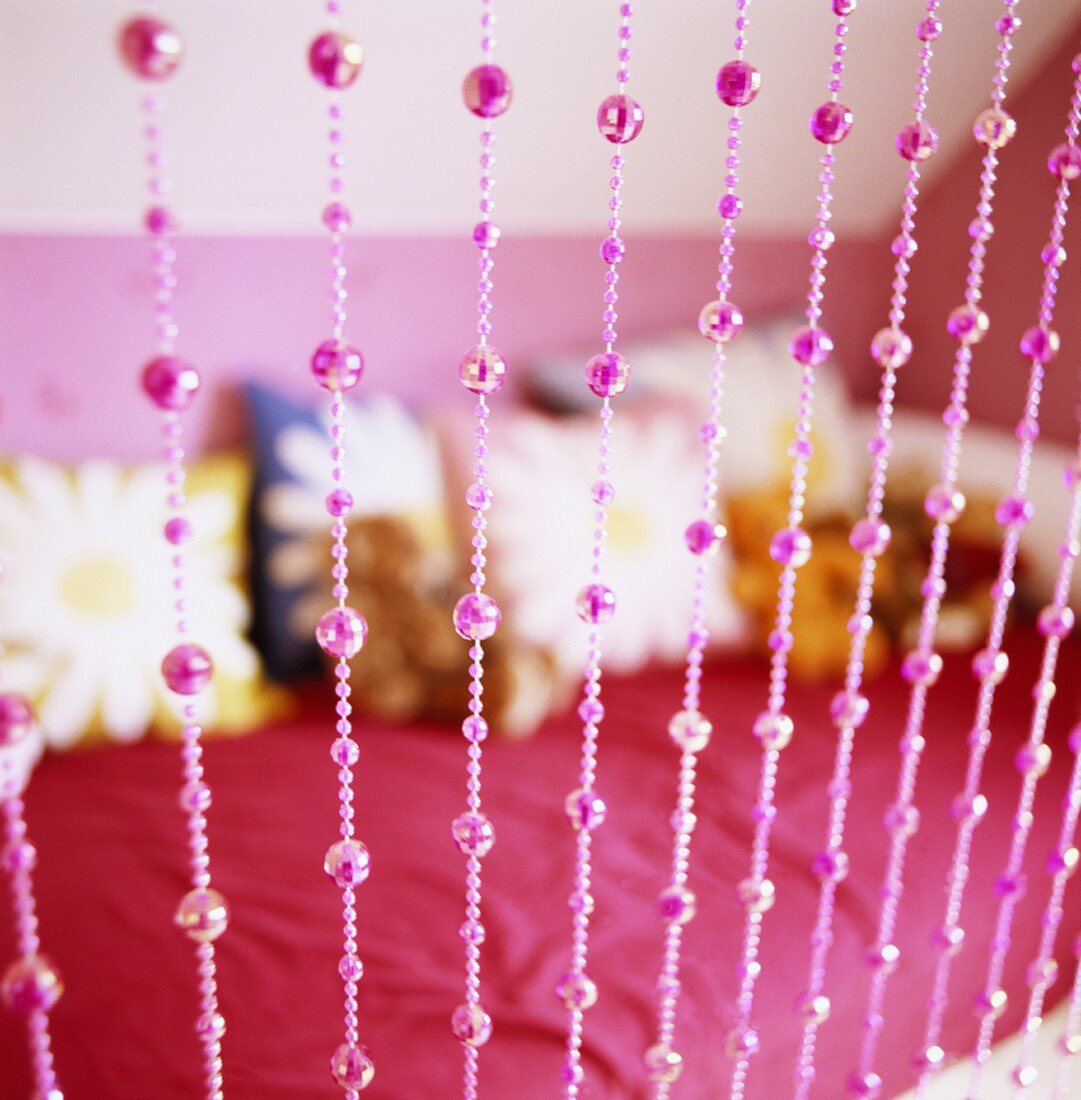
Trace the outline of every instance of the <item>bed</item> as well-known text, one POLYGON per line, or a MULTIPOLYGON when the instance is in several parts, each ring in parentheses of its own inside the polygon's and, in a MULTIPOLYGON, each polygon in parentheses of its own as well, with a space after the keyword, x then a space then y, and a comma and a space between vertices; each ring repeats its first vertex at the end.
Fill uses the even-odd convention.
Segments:
MULTIPOLYGON (((172 745, 146 744, 51 757, 41 764, 28 794, 28 820, 42 859, 38 875, 44 943, 64 973, 68 990, 54 1014, 55 1044, 66 1100, 168 1100, 199 1095, 199 1057, 191 1026, 196 1004, 190 945, 169 923, 184 886, 183 823, 175 803, 180 761, 172 745)), ((210 823, 216 882, 232 903, 232 925, 220 944, 227 1094, 233 1100, 313 1099, 339 1096, 326 1067, 340 1029, 339 896, 319 866, 335 828, 334 775, 328 748, 327 694, 302 690, 297 714, 244 739, 211 741, 205 762, 216 795, 210 823)), ((442 728, 362 725, 358 828, 373 856, 373 874, 361 894, 362 1034, 378 1061, 373 1100, 444 1100, 459 1092, 460 1053, 446 1023, 461 995, 462 858, 449 840, 449 825, 463 801, 464 747, 442 728)), ((483 995, 497 1028, 482 1058, 482 1094, 491 1100, 548 1100, 557 1094, 563 1017, 552 991, 568 954, 571 834, 559 808, 576 775, 577 723, 564 713, 526 742, 490 741, 485 766, 485 801, 499 840, 485 864, 487 940, 483 995)), ((649 1045, 661 938, 653 907, 667 857, 676 757, 663 729, 680 693, 676 670, 655 669, 608 684, 599 777, 610 815, 596 838, 596 909, 590 968, 602 997, 587 1019, 588 1096, 624 1100, 647 1097, 640 1054, 649 1045)), ((741 917, 732 885, 747 872, 749 807, 759 759, 749 728, 764 698, 764 669, 753 660, 727 659, 708 666, 704 694, 717 731, 701 761, 700 812, 693 873, 699 916, 688 929, 678 1045, 688 1066, 675 1094, 693 1100, 721 1095, 741 917)), ((772 867, 781 900, 767 920, 756 1016, 764 1047, 752 1066, 749 1095, 773 1100, 789 1093, 798 1030, 791 1005, 801 990, 817 886, 808 869, 825 829, 824 790, 834 739, 827 717, 830 685, 795 690, 796 739, 783 758, 772 867)), ((954 833, 947 809, 958 785, 976 688, 965 655, 955 655, 931 697, 920 798, 924 827, 914 840, 910 865, 919 869, 902 909, 902 962, 892 982, 881 1068, 890 1096, 909 1087, 933 958, 926 943, 942 912, 942 885, 954 833)), ((841 890, 829 983, 834 1013, 820 1033, 816 1096, 837 1098, 852 1067, 869 976, 858 961, 872 935, 886 845, 880 817, 893 787, 906 691, 894 667, 872 686, 873 715, 859 735, 849 836, 852 874, 841 890)), ((1000 690, 986 782, 991 811, 978 832, 965 917, 968 941, 956 962, 944 1044, 949 1051, 970 1048, 976 1025, 970 1004, 981 983, 994 910, 990 884, 1001 869, 1018 782, 1012 758, 1024 735, 1040 645, 1026 628, 1011 637, 1012 672, 1000 690)), ((1059 764, 1041 784, 1029 862, 1031 887, 1019 910, 1005 985, 1015 992, 998 1034, 1013 1030, 1023 1012, 1024 969, 1033 957, 1046 880, 1042 868, 1058 826, 1067 728, 1078 712, 1078 645, 1066 648, 1049 737, 1059 764)), ((0 1016, 0 1097, 16 1100, 30 1095, 24 1036, 17 1020, 0 1016)), ((1063 973, 1051 1000, 1064 994, 1073 934, 1081 927, 1081 894, 1074 885, 1059 946, 1063 973)), ((0 933, 0 958, 11 954, 7 921, 0 933)))

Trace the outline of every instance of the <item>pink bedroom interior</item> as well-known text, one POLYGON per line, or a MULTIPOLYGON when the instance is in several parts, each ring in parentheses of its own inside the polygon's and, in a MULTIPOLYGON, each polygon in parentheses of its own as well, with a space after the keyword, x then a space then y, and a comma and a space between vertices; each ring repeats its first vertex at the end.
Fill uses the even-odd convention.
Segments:
MULTIPOLYGON (((699 501, 712 354, 696 318, 715 291, 730 108, 714 92, 717 68, 730 59, 737 0, 634 4, 630 92, 646 111, 641 135, 625 145, 618 334, 632 384, 616 399, 608 567, 619 610, 606 632, 596 784, 608 811, 593 837, 588 973, 597 1003, 567 1017, 576 841, 563 801, 580 786, 582 668, 589 648, 574 596, 588 576, 599 403, 582 382, 582 365, 601 350, 610 146, 596 133, 596 106, 612 91, 621 3, 364 4, 340 4, 365 61, 344 102, 348 339, 363 350, 365 371, 344 412, 356 506, 346 527, 353 599, 371 629, 352 666, 357 834, 371 855, 371 875, 357 889, 359 1040, 376 1065, 365 1097, 440 1100, 463 1091, 463 1056, 480 1064, 474 1100, 843 1097, 1063 1100, 1081 1095, 1081 883, 1073 880, 1081 753, 1078 640, 1046 630, 1048 604, 1072 623, 1068 569, 1078 470, 1081 274, 1068 224, 1052 321, 1062 346, 1047 368, 1015 581, 994 587, 1009 526, 994 518, 1013 483, 1030 365, 1017 342, 1037 318, 1056 183, 1047 155, 1063 141, 1081 48, 1081 0, 838 0, 748 4, 747 54, 763 81, 743 120, 733 285, 744 327, 730 342, 717 511, 727 536, 702 573, 710 638, 701 672, 701 706, 713 735, 695 754, 696 805, 673 1032, 659 1038, 663 953, 674 919, 656 900, 669 885, 680 756, 668 724, 682 705, 697 559, 683 543, 699 501), (498 11, 497 59, 514 80, 513 104, 496 122, 493 342, 508 361, 507 384, 491 397, 490 587, 504 614, 485 662, 491 736, 483 743, 483 801, 497 841, 483 863, 481 995, 492 1036, 471 1046, 449 1024, 465 988, 466 860, 450 833, 466 802, 470 646, 453 632, 454 600, 469 587, 473 405, 457 364, 476 336, 478 121, 462 104, 462 77, 477 64, 480 14, 498 11), (843 98, 856 119, 838 154, 823 316, 835 350, 821 366, 806 519, 814 549, 798 580, 785 707, 796 731, 779 759, 768 882, 750 1023, 745 1017, 747 889, 764 746, 752 731, 767 699, 779 575, 769 538, 784 521, 800 375, 787 346, 805 308, 821 153, 806 120, 823 100, 837 19, 848 22, 843 98), (922 501, 937 480, 958 345, 945 320, 963 300, 984 149, 972 122, 990 103, 1003 14, 1016 10, 1005 104, 1017 133, 1000 151, 980 305, 991 321, 973 359, 958 485, 969 501, 954 528, 935 648, 944 666, 927 699, 913 833, 886 967, 878 942, 914 688, 902 666, 918 641, 933 530, 922 501), (912 117, 920 19, 938 14, 927 113, 939 139, 922 172, 904 328, 914 349, 898 375, 885 513, 893 537, 879 562, 842 847, 823 844, 836 797, 834 697, 846 682, 861 558, 848 533, 864 514, 881 366, 867 351, 888 317, 905 170, 893 138, 912 117), (1006 602, 1006 677, 971 672, 1006 602), (825 888, 836 894, 820 990, 809 973, 825 888), (977 808, 961 800, 977 725, 988 731, 977 808), (961 834, 974 822, 960 914, 946 912, 961 834), (567 1018, 585 1021, 577 1076, 566 1071, 567 1018), (842 851, 848 876, 823 874, 823 853, 842 851), (868 1005, 883 970, 880 1019, 868 1005)), ((191 629, 216 659, 202 736, 213 883, 229 901, 228 927, 214 945, 221 1024, 206 1025, 196 957, 173 912, 192 884, 178 712, 158 669, 174 638, 165 545, 160 416, 138 381, 156 347, 141 83, 117 52, 118 30, 140 7, 112 0, 49 7, 13 0, 0 9, 0 687, 31 700, 38 722, 22 742, 0 746, 3 870, 15 904, 0 911, 0 971, 41 953, 64 990, 42 1010, 0 985, 0 1100, 358 1097, 327 1068, 342 1040, 342 892, 323 870, 339 821, 333 663, 311 643, 316 619, 332 602, 325 394, 312 384, 309 358, 329 326, 326 98, 305 57, 328 17, 321 3, 165 0, 144 6, 180 32, 184 56, 162 90, 175 233, 177 354, 200 370, 199 397, 183 415, 189 472, 191 629), (218 1029, 221 1085, 205 1064, 207 1031, 218 1029)))

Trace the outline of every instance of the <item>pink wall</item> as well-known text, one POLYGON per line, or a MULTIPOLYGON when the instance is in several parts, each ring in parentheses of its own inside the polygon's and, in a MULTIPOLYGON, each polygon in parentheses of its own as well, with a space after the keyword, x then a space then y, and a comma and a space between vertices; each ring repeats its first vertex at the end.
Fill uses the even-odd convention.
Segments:
MULTIPOLYGON (((984 306, 991 320, 989 334, 976 351, 970 407, 975 418, 1012 427, 1020 415, 1028 372, 1018 349, 1020 334, 1036 320, 1042 270, 1039 254, 1047 238, 1055 182, 1046 169, 1046 155, 1062 138, 1073 78, 1069 63, 1081 44, 1081 24, 1065 38, 1039 78, 1006 103, 1018 124, 1017 136, 1003 151, 996 193, 995 234, 989 245, 984 306)), ((923 203, 919 218, 920 248, 914 270, 909 329, 918 350, 901 379, 900 401, 938 410, 945 406, 955 345, 944 329, 947 312, 963 299, 969 239, 965 229, 973 216, 978 187, 980 153, 974 141, 923 203)), ((1067 231, 1066 243, 1075 247, 1062 271, 1055 326, 1062 339, 1062 351, 1050 367, 1043 416, 1046 436, 1071 442, 1077 435, 1078 366, 1081 362, 1081 266, 1076 262, 1081 241, 1081 210, 1077 208, 1067 231)))
MULTIPOLYGON (((137 238, 0 236, 0 451, 32 451, 66 459, 94 454, 128 457, 149 456, 156 448, 153 418, 135 387, 135 376, 150 347, 150 291, 144 242, 137 238)), ((318 239, 199 238, 181 241, 178 302, 182 353, 202 368, 213 400, 198 402, 191 416, 194 443, 213 446, 238 441, 244 426, 235 384, 252 376, 311 392, 301 363, 325 330, 326 246, 318 239)), ((351 253, 351 331, 368 359, 368 386, 388 389, 420 404, 458 391, 453 366, 471 339, 475 251, 469 243, 449 239, 358 239, 351 253)), ((507 238, 498 247, 496 300, 500 347, 520 369, 538 356, 573 348, 594 349, 600 326, 601 266, 593 238, 507 238)), ((716 242, 692 238, 631 238, 620 289, 624 336, 645 336, 692 324, 715 278, 716 242)), ((886 269, 878 270, 885 250, 876 243, 852 242, 836 246, 831 261, 835 292, 828 307, 831 328, 840 339, 842 358, 860 364, 886 269)), ((807 248, 802 242, 749 240, 741 244, 736 298, 752 320, 788 305, 805 291, 807 248)))

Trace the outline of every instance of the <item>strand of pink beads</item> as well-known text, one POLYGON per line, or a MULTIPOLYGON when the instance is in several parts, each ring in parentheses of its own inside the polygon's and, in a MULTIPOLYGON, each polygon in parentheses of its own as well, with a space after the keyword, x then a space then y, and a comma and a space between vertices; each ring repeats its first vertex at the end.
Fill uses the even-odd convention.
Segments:
MULTIPOLYGON (((923 601, 916 647, 903 662, 902 674, 911 687, 905 726, 899 746, 901 760, 896 794, 884 818, 890 841, 875 940, 865 955, 872 974, 857 1070, 849 1080, 849 1093, 855 1097, 874 1098, 880 1095, 883 1082, 874 1067, 884 1020, 884 1007, 888 981, 899 961, 899 952, 893 941, 904 884, 904 872, 908 843, 919 827, 919 813, 913 802, 924 745, 922 730, 927 694, 938 678, 943 662, 934 649, 940 610, 946 587, 944 576, 952 525, 964 510, 965 498, 956 486, 964 429, 968 420, 967 399, 975 345, 980 342, 988 329, 988 318, 980 307, 987 245, 993 231, 992 223, 994 188, 1000 151, 1015 134, 1015 122, 1004 110, 1013 37, 1021 22, 1016 15, 1017 0, 1005 0, 1003 14, 995 21, 998 38, 990 107, 979 114, 973 128, 975 140, 984 148, 975 218, 969 226, 971 242, 963 304, 950 313, 946 327, 958 342, 950 398, 943 415, 946 432, 938 482, 928 491, 924 507, 934 524, 929 565, 921 590, 923 601)), ((935 941, 938 950, 953 950, 953 945, 937 935, 935 941)))
MULTIPOLYGON (((996 688, 1008 672, 1008 659, 1001 647, 1014 587, 1014 574, 1021 533, 1033 516, 1033 506, 1026 496, 1034 446, 1039 434, 1040 401, 1047 365, 1058 352, 1059 337, 1052 327, 1060 272, 1066 255, 1062 245, 1069 204, 1070 181, 1081 175, 1081 148, 1076 145, 1081 117, 1081 84, 1075 86, 1066 128, 1066 142, 1053 149, 1047 165, 1058 181, 1048 243, 1041 254, 1045 265, 1037 323, 1023 334, 1019 349, 1031 365, 1023 414, 1017 426, 1018 451, 1013 489, 996 507, 996 521, 1005 529, 998 574, 991 593, 994 603, 985 647, 973 659, 972 670, 979 683, 975 721, 969 735, 970 751, 963 788, 953 806, 958 831, 947 881, 947 903, 942 928, 945 939, 959 941, 961 909, 969 874, 968 859, 974 832, 988 805, 980 791, 983 763, 991 741, 990 721, 996 688)), ((918 1095, 923 1097, 942 1061, 941 1027, 948 1001, 949 978, 955 951, 945 950, 938 954, 925 1031, 918 1095)), ((1009 916, 1026 883, 1019 867, 1000 876, 995 887, 1000 899, 1009 899, 1009 916)), ((1001 1012, 1005 992, 989 987, 977 998, 976 1011, 981 1020, 981 1038, 990 1018, 1001 1012)), ((989 977, 1000 973, 1008 942, 996 943, 989 977)), ((1023 821, 1014 820, 1014 847, 1022 851, 1028 828, 1023 821)))
MULTIPOLYGON (((1066 534, 1059 550, 1060 563, 1051 601, 1038 616, 1038 628, 1045 639, 1042 662, 1034 694, 1034 709, 1028 738, 1017 754, 1016 764, 1022 778, 1012 843, 1004 875, 1012 879, 1020 874, 1031 825, 1036 784, 1051 764, 1051 751, 1044 738, 1050 705, 1055 693, 1056 666, 1062 641, 1072 630, 1075 617, 1068 603, 1075 562, 1081 546, 1081 443, 1076 462, 1066 469, 1066 482, 1072 496, 1066 534)), ((1030 988, 1019 1059, 1012 1075, 1020 1096, 1035 1082, 1038 1075, 1032 1059, 1033 1041, 1040 1026, 1045 993, 1057 977, 1058 967, 1052 953, 1064 913, 1062 905, 1066 884, 1077 863, 1078 853, 1073 843, 1081 801, 1081 759, 1075 755, 1070 790, 1065 802, 1058 844, 1048 858, 1047 868, 1053 880, 1041 923, 1041 936, 1037 956, 1028 972, 1030 988)), ((997 993, 1009 944, 1017 893, 1005 893, 1001 899, 985 984, 986 998, 998 1008, 1003 1000, 997 993)), ((983 1015, 968 1095, 979 1096, 982 1070, 993 1035, 996 1013, 983 1015)), ((1072 749, 1081 749, 1081 734, 1074 730, 1072 749)))
MULTIPOLYGON (((607 350, 591 358, 585 366, 585 380, 590 391, 601 399, 597 479, 590 492, 596 507, 589 582, 579 592, 576 603, 579 618, 589 626, 589 643, 582 700, 577 711, 584 725, 578 786, 565 800, 565 813, 576 834, 574 886, 570 901, 572 916, 572 953, 570 966, 557 984, 556 994, 567 1010, 566 1053, 562 1074, 567 1099, 579 1097, 584 1079, 581 1055, 585 1011, 595 1004, 599 991, 586 972, 590 918, 594 907, 591 885, 592 833, 605 820, 606 805, 595 789, 598 735, 605 711, 601 699, 601 627, 613 618, 616 608, 616 595, 603 582, 608 509, 614 495, 610 469, 613 399, 627 389, 631 370, 625 358, 615 350, 617 338, 618 269, 626 250, 620 235, 624 158, 620 152, 611 157, 608 234, 599 251, 606 268, 602 335, 607 350)), ((641 131, 645 112, 627 93, 631 47, 633 4, 623 1, 619 6, 617 93, 604 98, 596 114, 599 133, 610 143, 621 146, 635 139, 641 131)))
MULTIPOLYGON (((1081 932, 1074 941, 1074 953, 1077 960, 1073 984, 1068 1001, 1067 1015, 1060 1043, 1060 1058, 1051 1100, 1068 1100, 1073 1095, 1072 1084, 1074 1066, 1081 1051, 1081 932)), ((1071 746, 1076 755, 1074 780, 1071 790, 1072 804, 1081 804, 1081 724, 1072 729, 1071 746)), ((1077 816, 1074 812, 1074 825, 1077 816)))
POLYGON ((465 1000, 452 1013, 451 1026, 464 1051, 463 1095, 469 1100, 477 1098, 479 1050, 491 1038, 492 1020, 480 1001, 481 947, 483 943, 481 862, 496 840, 492 823, 482 810, 482 746, 489 733, 484 714, 484 642, 496 632, 502 616, 497 604, 484 590, 486 580, 487 514, 494 496, 487 481, 489 397, 502 386, 506 373, 506 360, 490 343, 494 253, 500 232, 493 222, 494 120, 507 110, 512 100, 512 84, 506 72, 494 62, 496 17, 493 0, 481 0, 481 46, 484 62, 466 74, 462 95, 469 111, 482 120, 480 164, 480 219, 471 236, 479 252, 477 343, 459 361, 458 375, 463 387, 476 396, 473 480, 464 497, 473 517, 471 590, 456 603, 453 622, 459 635, 470 642, 470 712, 461 727, 468 746, 466 811, 452 822, 452 839, 466 857, 466 914, 460 929, 466 956, 465 1000))
POLYGON ((834 348, 831 337, 821 325, 826 277, 827 252, 835 240, 830 228, 835 159, 834 146, 848 136, 854 119, 851 110, 841 102, 849 14, 856 8, 855 0, 832 0, 831 9, 836 18, 827 101, 813 112, 810 121, 811 135, 826 147, 821 155, 816 225, 809 236, 811 267, 805 325, 794 334, 789 351, 801 371, 795 435, 788 451, 793 463, 785 527, 773 537, 769 554, 781 567, 775 623, 768 642, 772 651, 768 705, 755 721, 753 731, 762 748, 762 768, 752 817, 755 824, 749 876, 738 884, 738 894, 745 913, 734 1026, 727 1037, 727 1048, 734 1062, 730 1091, 731 1100, 743 1100, 751 1060, 760 1042, 751 1022, 755 987, 761 971, 759 952, 763 920, 775 900, 775 886, 767 876, 772 827, 776 814, 774 799, 780 755, 793 735, 793 721, 785 714, 788 656, 794 641, 791 633, 797 572, 811 558, 811 538, 801 526, 805 509, 809 464, 813 449, 811 439, 816 373, 834 348))
MULTIPOLYGON (((142 387, 149 400, 161 411, 168 514, 163 531, 170 552, 172 598, 176 643, 163 657, 161 669, 166 687, 181 699, 183 784, 179 804, 186 815, 192 887, 178 905, 175 922, 196 944, 200 1006, 195 1028, 203 1050, 205 1092, 209 1100, 221 1100, 224 1094, 222 1048, 225 1021, 219 1007, 215 942, 227 928, 229 911, 225 898, 211 884, 206 815, 211 803, 211 792, 204 775, 200 726, 195 698, 205 690, 214 674, 210 653, 190 639, 186 548, 194 532, 186 516, 185 459, 181 414, 191 406, 201 385, 198 370, 174 354, 179 331, 174 314, 176 216, 163 202, 171 190, 164 150, 163 95, 149 92, 142 101, 150 202, 143 221, 152 245, 157 353, 142 369, 142 387)), ((122 25, 119 38, 120 54, 130 70, 142 80, 157 83, 172 77, 182 59, 182 41, 173 27, 155 16, 141 15, 122 25)))
POLYGON ((849 542, 861 557, 854 611, 848 625, 851 638, 843 687, 833 699, 829 713, 839 733, 829 787, 830 804, 825 844, 811 868, 820 885, 816 919, 811 938, 810 967, 805 991, 797 1001, 796 1010, 803 1024, 796 1074, 795 1100, 806 1100, 815 1076, 815 1051, 818 1028, 827 1020, 832 1006, 824 990, 837 890, 848 874, 849 860, 843 848, 847 810, 851 794, 851 767, 856 731, 866 720, 870 702, 862 693, 866 644, 873 625, 872 608, 877 562, 888 548, 892 532, 882 517, 892 440, 892 424, 897 373, 912 356, 912 340, 903 330, 912 258, 917 250, 915 227, 922 163, 938 149, 938 134, 926 117, 934 44, 943 30, 938 15, 941 0, 928 0, 915 30, 919 44, 913 118, 897 135, 895 146, 907 165, 899 232, 893 243, 894 267, 888 325, 875 334, 869 351, 881 370, 875 429, 868 444, 871 466, 865 516, 854 525, 849 542))
POLYGON ((307 53, 311 75, 329 91, 329 199, 321 217, 330 239, 331 307, 331 336, 316 347, 309 366, 315 383, 329 394, 331 488, 324 502, 331 521, 332 595, 336 603, 317 623, 316 638, 322 650, 334 659, 336 734, 329 753, 337 768, 340 838, 330 845, 323 860, 326 873, 341 890, 343 911, 343 952, 337 968, 344 988, 344 1037, 330 1058, 330 1072, 348 1100, 357 1100, 358 1093, 369 1086, 376 1070, 370 1050, 359 1041, 358 984, 364 974, 357 941, 356 889, 369 877, 370 853, 355 835, 354 770, 360 751, 353 734, 349 660, 364 646, 368 623, 348 604, 347 521, 355 503, 346 483, 345 394, 359 383, 365 366, 361 351, 344 339, 347 293, 346 289, 345 236, 353 221, 350 209, 341 201, 345 165, 342 92, 354 84, 362 68, 363 52, 358 43, 341 29, 341 2, 327 0, 327 29, 312 40, 307 53))
POLYGON ((0 977, 0 998, 6 1007, 25 1016, 26 1020, 36 1096, 44 1100, 63 1100, 55 1068, 48 1014, 62 996, 64 985, 55 964, 42 954, 32 872, 37 864, 37 852, 29 838, 14 757, 17 748, 34 731, 35 719, 31 705, 25 697, 14 692, 0 690, 0 811, 2 815, 3 839, 0 861, 10 880, 17 956, 0 977))
POLYGON ((722 223, 716 300, 706 304, 698 318, 700 332, 714 343, 708 418, 699 433, 706 450, 700 514, 685 530, 685 544, 695 559, 691 624, 688 636, 682 709, 673 716, 667 730, 680 753, 676 806, 671 819, 673 838, 668 881, 658 900, 658 911, 665 925, 662 963, 657 988, 658 997, 656 1041, 645 1053, 645 1063, 655 1097, 664 1100, 683 1070, 682 1057, 673 1047, 680 990, 681 953, 684 927, 695 917, 697 901, 688 885, 692 835, 695 825, 695 790, 698 754, 709 744, 713 726, 701 710, 701 684, 703 655, 709 639, 707 619, 707 584, 714 558, 727 533, 718 516, 718 468, 724 431, 722 421, 727 344, 739 331, 744 320, 738 306, 730 301, 736 221, 743 208, 738 192, 743 108, 754 100, 760 87, 760 72, 744 59, 750 0, 736 0, 734 59, 725 63, 717 73, 716 88, 719 99, 731 109, 725 146, 725 190, 717 204, 722 223))

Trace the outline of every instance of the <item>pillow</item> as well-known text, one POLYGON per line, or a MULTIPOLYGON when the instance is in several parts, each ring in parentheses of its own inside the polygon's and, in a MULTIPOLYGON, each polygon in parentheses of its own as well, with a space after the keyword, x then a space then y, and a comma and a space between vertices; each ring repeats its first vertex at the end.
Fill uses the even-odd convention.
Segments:
MULTIPOLYGON (((69 468, 37 458, 20 457, 0 466, 0 555, 10 578, 0 588, 0 616, 8 649, 4 663, 5 684, 33 699, 46 745, 56 750, 101 741, 130 742, 149 732, 175 734, 180 701, 163 687, 159 662, 172 637, 168 548, 161 533, 165 513, 163 468, 155 463, 126 468, 113 461, 89 461, 69 468)), ((188 479, 189 514, 196 534, 189 547, 192 636, 210 651, 217 670, 210 687, 200 700, 206 728, 225 733, 244 732, 280 709, 282 695, 266 690, 257 653, 244 637, 251 611, 241 581, 246 556, 242 533, 250 482, 250 470, 242 457, 225 455, 193 463, 188 479)))
MULTIPOLYGON (((598 429, 596 417, 553 418, 523 411, 493 417, 489 467, 494 503, 489 513, 492 592, 504 603, 505 620, 522 640, 551 651, 562 673, 580 676, 587 653, 587 631, 574 612, 577 591, 587 582, 595 507, 590 501, 589 487, 596 478, 598 429)), ((614 420, 611 468, 616 491, 609 518, 605 579, 617 596, 617 614, 604 636, 605 666, 615 672, 631 672, 650 660, 679 661, 684 657, 691 610, 693 559, 683 543, 683 530, 697 516, 702 473, 702 447, 696 438, 695 421, 675 409, 644 414, 625 411, 614 420)), ((744 639, 743 618, 728 590, 728 553, 722 549, 709 576, 708 619, 714 643, 733 644, 744 639)), ((448 441, 458 448, 455 464, 463 491, 472 454, 462 442, 473 438, 464 424, 447 425, 448 441)))
MULTIPOLYGON (((282 680, 318 668, 318 651, 314 641, 314 626, 327 605, 318 585, 329 573, 330 562, 325 541, 330 525, 324 503, 331 476, 326 415, 254 383, 248 387, 256 468, 256 489, 253 512, 253 547, 255 554, 256 639, 271 675, 282 680)), ((441 467, 434 438, 403 405, 388 395, 375 394, 362 401, 347 401, 345 419, 348 483, 355 500, 354 517, 397 516, 407 520, 428 554, 450 556, 451 548, 444 506, 441 467)))

